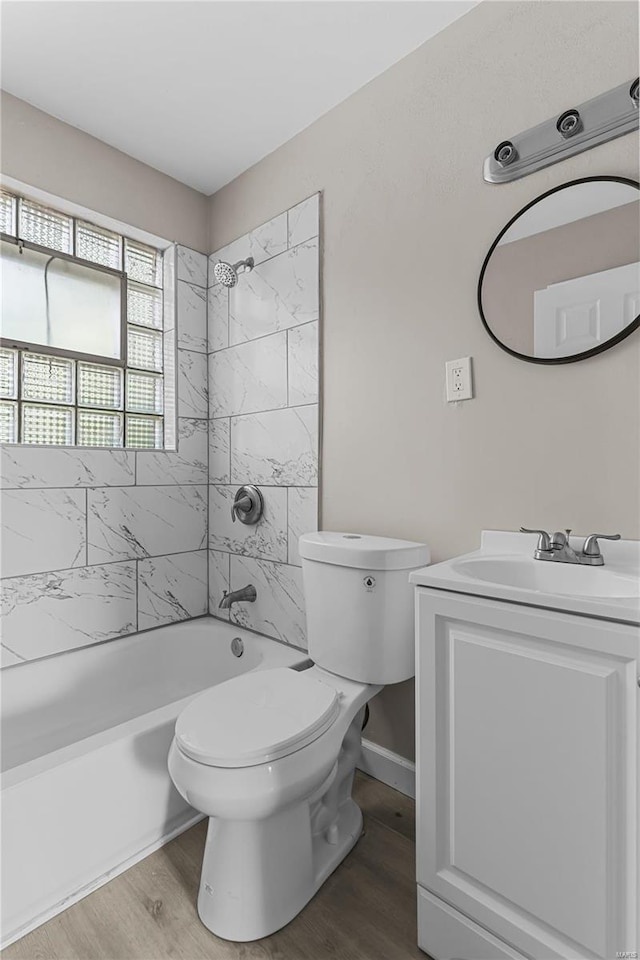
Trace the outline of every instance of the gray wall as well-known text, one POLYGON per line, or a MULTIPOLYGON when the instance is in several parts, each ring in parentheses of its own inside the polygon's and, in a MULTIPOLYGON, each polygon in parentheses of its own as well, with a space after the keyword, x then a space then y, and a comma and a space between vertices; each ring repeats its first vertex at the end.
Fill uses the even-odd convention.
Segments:
MULTIPOLYGON (((638 178, 638 136, 631 134, 506 186, 488 185, 481 178, 482 160, 498 141, 638 75, 638 8, 629 2, 484 2, 212 197, 210 249, 216 249, 317 190, 323 190, 323 432, 321 504, 323 527, 427 540, 436 561, 477 547, 481 528, 513 529, 525 525, 622 532, 626 537, 639 537, 639 334, 599 357, 570 366, 540 367, 519 362, 497 348, 482 329, 476 310, 476 282, 484 256, 498 230, 523 204, 550 187, 577 177, 602 173, 638 178), (444 361, 467 355, 474 357, 476 398, 457 407, 444 403, 444 361)), ((413 750, 413 692, 411 684, 385 692, 374 704, 367 736, 409 757, 413 750)))
POLYGON ((2 144, 2 174, 116 219, 162 238, 200 250, 207 250, 207 209, 204 195, 93 137, 51 116, 6 92, 0 90, 0 124, 2 144))

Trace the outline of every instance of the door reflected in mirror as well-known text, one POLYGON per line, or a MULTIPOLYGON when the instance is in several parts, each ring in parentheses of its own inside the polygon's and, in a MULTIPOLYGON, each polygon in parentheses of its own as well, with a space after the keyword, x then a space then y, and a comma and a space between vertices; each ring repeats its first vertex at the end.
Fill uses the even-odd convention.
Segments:
POLYGON ((498 235, 485 259, 479 281, 478 300, 482 320, 493 339, 509 352, 525 360, 541 363, 565 363, 595 355, 620 341, 640 325, 640 196, 638 183, 623 178, 601 177, 574 181, 540 196, 516 215, 498 235))

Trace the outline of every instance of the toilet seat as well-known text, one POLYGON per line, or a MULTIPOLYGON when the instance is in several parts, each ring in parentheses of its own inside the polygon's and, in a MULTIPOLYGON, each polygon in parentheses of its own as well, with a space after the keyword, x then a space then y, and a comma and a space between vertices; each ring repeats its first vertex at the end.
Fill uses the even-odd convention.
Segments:
POLYGON ((181 752, 200 763, 211 766, 233 768, 259 765, 288 755, 319 738, 334 722, 339 712, 340 695, 337 690, 312 676, 285 667, 250 672, 221 683, 195 699, 178 717, 175 733, 176 743, 181 752))

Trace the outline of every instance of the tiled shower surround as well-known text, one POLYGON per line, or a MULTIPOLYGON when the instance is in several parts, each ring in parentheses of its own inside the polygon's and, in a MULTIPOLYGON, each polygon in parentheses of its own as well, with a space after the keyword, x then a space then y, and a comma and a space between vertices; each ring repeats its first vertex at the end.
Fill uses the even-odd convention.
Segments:
POLYGON ((258 601, 232 608, 232 620, 300 647, 306 645, 298 535, 317 528, 318 438, 319 198, 316 194, 209 257, 209 290, 205 255, 178 246, 176 277, 165 277, 168 302, 174 302, 170 287, 177 282, 175 322, 169 310, 165 333, 165 377, 177 380, 177 394, 165 402, 165 431, 169 445, 177 412, 177 451, 105 450, 6 445, 0 449, 1 591, 1 666, 6 666, 204 614, 228 617, 218 606, 224 590, 255 584, 258 601), (231 520, 231 502, 237 487, 245 482, 260 486, 266 503, 263 521, 253 528, 231 520), (230 291, 212 284, 212 265, 218 257, 233 262, 252 255, 257 266, 230 291))
POLYGON ((177 362, 177 399, 165 404, 166 432, 171 443, 172 415, 177 401, 178 452, 83 449, 7 445, 0 450, 0 475, 2 607, 1 662, 4 666, 207 613, 207 421, 208 415, 206 309, 207 259, 203 254, 177 247, 177 288, 175 324, 169 309, 165 332, 165 375, 175 377, 174 358, 177 362))
POLYGON ((232 607, 230 616, 234 622, 298 646, 306 646, 302 579, 297 544, 300 533, 318 529, 318 449, 319 427, 318 378, 319 302, 319 195, 314 195, 210 256, 209 262, 208 316, 210 444, 209 449, 209 573, 210 613, 227 618, 230 612, 218 608, 224 591, 255 584, 258 600, 232 607), (237 488, 246 482, 260 486, 265 502, 264 519, 254 527, 231 521, 231 505, 237 488), (219 259, 233 263, 251 256, 255 259, 254 271, 241 274, 237 285, 229 290, 213 281, 213 264, 219 259))

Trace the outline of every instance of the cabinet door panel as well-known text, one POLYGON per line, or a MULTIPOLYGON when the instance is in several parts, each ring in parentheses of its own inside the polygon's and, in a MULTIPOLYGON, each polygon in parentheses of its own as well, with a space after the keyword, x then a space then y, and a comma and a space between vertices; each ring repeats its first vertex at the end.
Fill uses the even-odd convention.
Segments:
POLYGON ((514 606, 420 591, 418 727, 419 784, 418 881, 531 956, 615 957, 616 950, 628 950, 636 921, 624 903, 635 840, 635 790, 626 770, 629 709, 636 705, 636 669, 628 630, 619 647, 600 654, 593 647, 604 626, 585 619, 534 611, 523 613, 514 606))
POLYGON ((473 958, 473 960, 526 960, 523 956, 452 908, 418 886, 418 944, 428 955, 441 960, 461 960, 461 958, 473 958))

